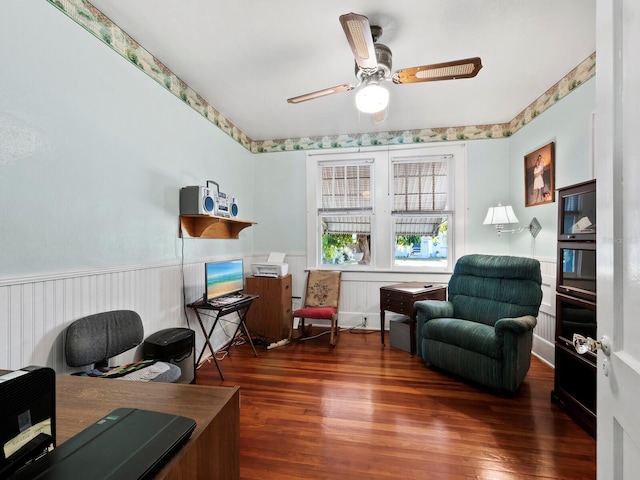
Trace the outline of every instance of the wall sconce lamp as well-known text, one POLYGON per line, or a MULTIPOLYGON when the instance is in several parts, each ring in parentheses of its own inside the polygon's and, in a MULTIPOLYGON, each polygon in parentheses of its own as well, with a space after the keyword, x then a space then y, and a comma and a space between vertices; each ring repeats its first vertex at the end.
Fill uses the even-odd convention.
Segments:
POLYGON ((498 206, 489 208, 483 223, 485 225, 494 225, 499 236, 503 233, 519 233, 527 229, 531 234, 534 239, 541 230, 541 225, 535 217, 533 218, 528 227, 519 227, 515 229, 507 230, 504 229, 505 225, 519 223, 511 205, 503 206, 499 203, 498 206))

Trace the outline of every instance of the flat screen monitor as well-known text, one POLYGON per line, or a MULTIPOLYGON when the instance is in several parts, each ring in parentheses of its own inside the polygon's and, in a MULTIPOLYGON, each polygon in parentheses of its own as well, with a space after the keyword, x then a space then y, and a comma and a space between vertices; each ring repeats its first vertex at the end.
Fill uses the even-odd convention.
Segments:
POLYGON ((205 265, 205 281, 206 289, 205 296, 206 302, 220 297, 240 292, 244 289, 244 272, 242 259, 235 259, 226 261, 207 263, 205 265))

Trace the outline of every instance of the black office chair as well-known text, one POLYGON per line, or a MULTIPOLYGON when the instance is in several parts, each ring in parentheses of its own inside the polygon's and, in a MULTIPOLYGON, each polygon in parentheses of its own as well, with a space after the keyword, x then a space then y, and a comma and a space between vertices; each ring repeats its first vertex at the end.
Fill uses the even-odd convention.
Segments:
POLYGON ((109 359, 127 351, 137 346, 142 342, 144 334, 143 325, 140 317, 136 312, 128 310, 117 310, 90 315, 75 321, 66 329, 65 344, 65 355, 67 364, 72 367, 94 366, 88 371, 75 372, 74 375, 87 376, 103 378, 118 378, 130 380, 164 382, 173 383, 177 382, 181 375, 180 367, 171 363, 154 360, 143 360, 116 367, 109 366, 109 359))

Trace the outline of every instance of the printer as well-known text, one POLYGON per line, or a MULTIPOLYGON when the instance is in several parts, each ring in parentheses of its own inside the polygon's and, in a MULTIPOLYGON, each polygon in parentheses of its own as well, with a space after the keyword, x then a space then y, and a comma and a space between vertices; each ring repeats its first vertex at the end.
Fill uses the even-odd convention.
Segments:
POLYGON ((29 366, 0 376, 0 444, 3 448, 0 452, 0 479, 13 478, 14 474, 28 465, 52 453, 56 447, 56 406, 55 371, 49 367, 29 366))
POLYGON ((271 252, 266 262, 252 263, 251 269, 254 276, 263 277, 284 277, 288 272, 288 264, 283 262, 285 255, 284 253, 271 252))

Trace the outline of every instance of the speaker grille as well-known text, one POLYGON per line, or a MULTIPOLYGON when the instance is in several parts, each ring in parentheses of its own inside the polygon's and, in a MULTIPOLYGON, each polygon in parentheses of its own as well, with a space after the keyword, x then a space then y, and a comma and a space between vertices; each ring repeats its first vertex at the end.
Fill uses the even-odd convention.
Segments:
POLYGON ((213 198, 209 196, 205 196, 204 199, 203 203, 203 207, 206 212, 213 212, 214 210, 214 202, 213 198))

